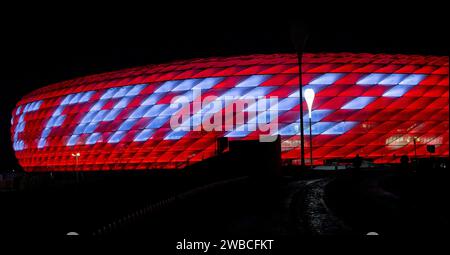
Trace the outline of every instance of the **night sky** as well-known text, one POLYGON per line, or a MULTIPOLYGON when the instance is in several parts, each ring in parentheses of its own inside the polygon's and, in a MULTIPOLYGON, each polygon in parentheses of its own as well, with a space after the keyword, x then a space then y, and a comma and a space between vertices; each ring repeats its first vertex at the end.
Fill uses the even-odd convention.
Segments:
MULTIPOLYGON (((153 18, 146 16, 95 17, 79 15, 75 17, 61 12, 57 17, 26 16, 26 20, 11 22, 10 17, 1 16, 1 39, 0 43, 1 59, 0 134, 0 171, 8 170, 16 166, 10 141, 10 124, 11 112, 18 100, 27 93, 37 88, 56 82, 81 76, 148 64, 159 63, 180 59, 215 56, 226 56, 261 53, 284 53, 295 51, 291 39, 291 28, 297 21, 275 18, 262 15, 258 18, 235 19, 231 13, 226 20, 223 16, 191 19, 186 17, 175 19, 175 15, 153 18)), ((448 55, 447 20, 437 15, 419 16, 413 13, 401 17, 388 15, 349 17, 335 17, 331 19, 306 19, 310 29, 310 38, 306 48, 306 52, 339 52, 343 51, 356 52, 448 55)))

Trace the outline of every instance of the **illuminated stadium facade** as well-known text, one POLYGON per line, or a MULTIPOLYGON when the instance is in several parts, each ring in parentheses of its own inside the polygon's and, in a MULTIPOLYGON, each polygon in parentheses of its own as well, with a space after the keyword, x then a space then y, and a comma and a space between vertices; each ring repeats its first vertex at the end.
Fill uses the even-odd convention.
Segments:
MULTIPOLYGON (((74 79, 44 87, 25 96, 17 105, 12 114, 11 135, 15 152, 21 166, 27 171, 120 170, 145 169, 177 169, 215 155, 217 138, 225 136, 231 139, 258 140, 263 131, 249 129, 252 123, 261 123, 259 116, 264 115, 266 125, 276 121, 277 128, 265 133, 269 135, 280 134, 282 139, 282 156, 285 161, 296 163, 299 157, 299 86, 297 57, 293 54, 278 54, 220 58, 196 59, 129 69, 74 79), (261 99, 270 107, 253 117, 248 114, 251 105, 237 112, 233 105, 222 98, 232 95, 236 102, 250 96, 261 99), (175 129, 169 124, 172 117, 186 110, 191 116, 184 121, 189 130, 175 129), (212 130, 196 129, 217 113, 222 113, 223 121, 212 130), (231 129, 227 128, 227 120, 235 120, 237 113, 244 113, 244 122, 231 129), (207 97, 216 99, 219 103, 210 108, 201 104, 207 97), (171 107, 178 96, 184 96, 186 105, 171 107), (201 108, 194 107, 197 102, 201 108)), ((322 164, 326 159, 352 158, 357 154, 380 163, 398 162, 401 155, 424 157, 429 156, 425 146, 436 145, 434 156, 449 157, 449 106, 448 57, 433 56, 337 53, 304 54, 302 69, 303 89, 312 88, 316 94, 312 112, 313 158, 315 164, 322 164)), ((309 136, 308 119, 305 110, 305 136, 309 136)), ((308 137, 304 147, 309 148, 308 137)), ((304 157, 309 159, 309 149, 304 157)))

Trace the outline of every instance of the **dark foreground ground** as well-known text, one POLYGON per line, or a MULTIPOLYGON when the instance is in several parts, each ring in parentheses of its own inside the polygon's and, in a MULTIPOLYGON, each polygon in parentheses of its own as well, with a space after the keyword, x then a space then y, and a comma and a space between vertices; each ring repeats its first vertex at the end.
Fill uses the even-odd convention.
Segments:
POLYGON ((449 174, 443 170, 430 173, 401 173, 397 171, 376 169, 355 174, 344 171, 337 172, 307 173, 296 176, 261 178, 247 176, 219 178, 172 174, 155 174, 135 173, 131 175, 115 174, 107 176, 83 176, 76 182, 47 177, 36 187, 17 191, 5 191, 0 193, 1 207, 1 234, 22 237, 64 237, 69 232, 77 232, 83 237, 98 239, 109 239, 119 237, 135 237, 146 238, 155 244, 172 246, 178 240, 262 239, 273 239, 297 244, 308 237, 344 235, 348 236, 363 237, 371 231, 387 237, 410 236, 448 236, 447 231, 450 227, 450 213, 448 205, 450 191, 449 174))

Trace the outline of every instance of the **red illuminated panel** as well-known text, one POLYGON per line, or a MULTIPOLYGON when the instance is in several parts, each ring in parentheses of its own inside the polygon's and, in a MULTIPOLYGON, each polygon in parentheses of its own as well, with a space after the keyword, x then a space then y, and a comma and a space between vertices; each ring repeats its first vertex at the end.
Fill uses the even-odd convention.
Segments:
MULTIPOLYGON (((70 80, 47 86, 26 95, 17 105, 12 114, 11 138, 20 165, 27 171, 81 171, 147 169, 179 169, 214 155, 217 138, 225 136, 233 140, 256 139, 266 131, 248 129, 254 123, 277 123, 277 128, 269 131, 271 135, 280 134, 282 139, 282 158, 293 163, 299 156, 299 105, 297 56, 293 54, 277 54, 189 60, 134 68, 70 80), (238 110, 233 104, 250 97, 276 101, 276 106, 253 116, 248 108, 238 110), (188 117, 180 123, 189 130, 172 128, 171 119, 182 111, 188 117), (209 131, 203 127, 218 115, 222 121, 214 124, 209 131), (277 118, 261 121, 260 116, 276 111, 277 118), (174 107, 181 96, 187 102, 180 108, 174 107), (232 101, 224 100, 232 95, 232 101), (244 119, 237 124, 240 115, 244 119)), ((378 162, 397 162, 400 155, 414 156, 413 138, 417 138, 417 156, 427 157, 426 145, 436 145, 436 157, 448 157, 449 138, 448 57, 407 55, 332 53, 304 54, 302 69, 303 88, 312 88, 316 94, 312 112, 313 158, 315 164, 321 164, 324 160, 334 158, 350 158, 358 154, 378 162)), ((309 135, 308 119, 305 111, 305 136, 309 135)), ((304 145, 310 146, 307 137, 304 145)))

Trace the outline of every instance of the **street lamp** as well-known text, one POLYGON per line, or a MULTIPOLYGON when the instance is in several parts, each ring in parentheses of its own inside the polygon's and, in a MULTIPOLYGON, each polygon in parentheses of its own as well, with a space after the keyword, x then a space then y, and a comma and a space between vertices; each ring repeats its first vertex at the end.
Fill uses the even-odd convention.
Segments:
POLYGON ((309 133, 310 139, 310 163, 311 167, 313 166, 312 147, 312 107, 315 95, 315 93, 313 89, 309 88, 307 89, 306 89, 304 94, 305 98, 308 108, 309 126, 310 135, 309 133))
POLYGON ((303 81, 302 78, 302 62, 303 54, 309 34, 308 27, 306 23, 298 21, 296 25, 295 22, 291 28, 291 38, 297 52, 298 65, 299 69, 299 87, 300 121, 300 160, 301 167, 305 167, 304 148, 304 135, 303 114, 303 108, 302 97, 303 99, 302 90, 303 81))
POLYGON ((74 157, 75 157, 76 163, 76 170, 78 167, 78 159, 80 156, 80 152, 76 152, 78 153, 74 153, 70 154, 74 157))
POLYGON ((78 159, 80 156, 80 152, 78 152, 70 154, 74 157, 75 157, 76 163, 75 169, 74 172, 75 170, 76 181, 78 184, 79 180, 79 175, 77 169, 78 171, 78 159))

